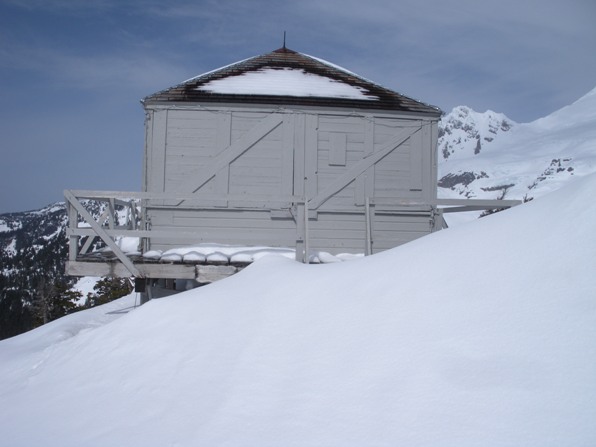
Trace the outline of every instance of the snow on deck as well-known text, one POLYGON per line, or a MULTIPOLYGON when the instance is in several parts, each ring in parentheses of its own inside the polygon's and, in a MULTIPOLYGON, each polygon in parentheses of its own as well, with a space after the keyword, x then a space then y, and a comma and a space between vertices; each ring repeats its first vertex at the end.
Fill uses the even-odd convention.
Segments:
MULTIPOLYGON (((139 252, 140 240, 136 237, 119 237, 115 242, 124 253, 129 256, 140 256, 147 260, 166 263, 215 264, 249 264, 269 255, 276 255, 295 260, 296 254, 295 248, 262 246, 230 245, 215 243, 203 243, 190 246, 178 247, 166 250, 150 250, 143 253, 139 252)), ((354 254, 350 253, 340 253, 335 255, 322 251, 310 250, 309 263, 332 263, 345 261, 363 257, 363 253, 354 254)), ((111 249, 105 248, 93 253, 111 253, 111 249)))
MULTIPOLYGON (((289 259, 295 259, 295 249, 279 247, 231 245, 226 245, 214 243, 206 243, 193 246, 175 248, 164 251, 160 250, 151 250, 144 253, 143 258, 160 262, 208 263, 231 264, 249 264, 268 255, 275 255, 282 256, 289 259)), ((348 253, 333 255, 326 252, 317 251, 311 253, 309 260, 312 263, 327 263, 340 262, 364 256, 362 254, 348 254, 348 253)), ((135 254, 129 251, 128 254, 135 254)))

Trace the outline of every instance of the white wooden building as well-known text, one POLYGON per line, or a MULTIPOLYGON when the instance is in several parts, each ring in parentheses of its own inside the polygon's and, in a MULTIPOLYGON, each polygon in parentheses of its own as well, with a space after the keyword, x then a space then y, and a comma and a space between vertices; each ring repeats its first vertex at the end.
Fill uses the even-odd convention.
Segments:
MULTIPOLYGON (((310 248, 330 252, 375 252, 393 247, 426 234, 438 228, 435 209, 431 204, 436 197, 436 154, 438 109, 398 94, 324 61, 284 48, 210 72, 145 98, 143 102, 147 117, 143 188, 148 192, 196 195, 197 201, 150 201, 146 208, 146 217, 153 230, 199 231, 199 238, 189 242, 215 242, 252 245, 295 246, 304 236, 295 231, 302 223, 295 205, 304 199, 308 212, 308 244, 310 248)), ((151 247, 168 248, 173 242, 156 240, 151 247)))

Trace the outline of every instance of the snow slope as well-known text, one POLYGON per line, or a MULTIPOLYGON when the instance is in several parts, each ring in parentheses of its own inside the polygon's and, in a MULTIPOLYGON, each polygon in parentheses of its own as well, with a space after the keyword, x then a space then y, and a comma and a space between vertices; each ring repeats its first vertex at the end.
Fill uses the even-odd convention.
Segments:
POLYGON ((389 251, 351 262, 306 266, 278 256, 265 257, 229 279, 141 306, 114 319, 114 306, 129 307, 133 298, 66 317, 34 331, 0 342, 0 432, 6 446, 275 446, 596 446, 596 289, 595 263, 596 233, 595 175, 572 181, 565 189, 501 213, 434 234, 389 251), (102 309, 107 320, 96 326, 102 309))
POLYGON ((458 107, 442 119, 439 149, 442 156, 439 169, 439 197, 458 198, 462 197, 489 199, 499 198, 514 199, 535 198, 557 189, 575 176, 581 176, 596 172, 596 88, 576 102, 534 122, 522 124, 513 123, 504 116, 490 111, 480 114, 465 107, 458 107), (481 145, 479 151, 474 150, 479 141, 481 145))

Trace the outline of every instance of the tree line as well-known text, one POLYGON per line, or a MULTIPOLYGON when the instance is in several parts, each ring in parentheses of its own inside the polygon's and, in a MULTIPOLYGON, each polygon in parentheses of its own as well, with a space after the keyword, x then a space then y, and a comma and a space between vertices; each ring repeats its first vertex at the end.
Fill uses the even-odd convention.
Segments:
POLYGON ((68 240, 66 234, 66 211, 64 206, 56 205, 51 210, 8 214, 0 216, 5 228, 0 234, 0 340, 14 336, 74 312, 102 304, 130 293, 132 289, 129 279, 103 278, 95 285, 94 290, 85 297, 79 292, 73 289, 76 279, 65 275, 65 265, 68 255, 68 240))

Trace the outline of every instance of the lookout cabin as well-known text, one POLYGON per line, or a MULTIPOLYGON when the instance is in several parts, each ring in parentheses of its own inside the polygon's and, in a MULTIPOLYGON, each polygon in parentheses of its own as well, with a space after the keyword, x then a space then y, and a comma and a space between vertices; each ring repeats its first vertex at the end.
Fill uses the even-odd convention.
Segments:
MULTIPOLYGON (((374 217, 369 216, 372 231, 370 253, 391 248, 438 229, 434 207, 424 204, 436 198, 436 157, 437 123, 441 113, 438 109, 398 94, 321 60, 283 48, 211 72, 147 97, 143 101, 147 119, 143 187, 146 192, 196 195, 196 201, 173 201, 151 200, 146 206, 146 218, 153 230, 198 231, 200 242, 294 247, 296 243, 296 221, 299 217, 292 206, 305 199, 308 211, 309 246, 313 249, 332 253, 365 251, 365 205, 374 206, 374 217), (399 202, 415 200, 422 205, 404 207, 399 202)), ((171 248, 170 241, 155 239, 151 247, 171 248)))
POLYGON ((250 247, 282 247, 294 249, 296 259, 308 263, 314 253, 374 253, 392 248, 440 229, 444 223, 437 202, 437 127, 441 110, 388 89, 336 65, 285 47, 217 69, 143 98, 142 102, 146 116, 142 193, 82 191, 64 191, 71 214, 71 250, 66 272, 73 275, 120 276, 154 279, 191 279, 206 283, 214 268, 233 270, 234 265, 214 266, 202 259, 198 266, 184 259, 162 261, 146 254, 170 252, 178 247, 191 247, 206 243, 250 247), (86 206, 89 200, 105 202, 105 213, 97 219, 86 206), (136 253, 126 253, 121 242, 132 235, 140 241, 136 253), (106 250, 90 253, 91 241, 98 236, 114 258, 106 259, 106 250), (118 210, 128 207, 126 224, 117 221, 118 210))

